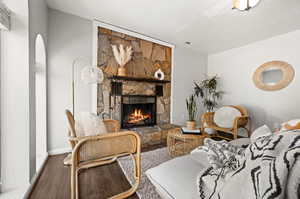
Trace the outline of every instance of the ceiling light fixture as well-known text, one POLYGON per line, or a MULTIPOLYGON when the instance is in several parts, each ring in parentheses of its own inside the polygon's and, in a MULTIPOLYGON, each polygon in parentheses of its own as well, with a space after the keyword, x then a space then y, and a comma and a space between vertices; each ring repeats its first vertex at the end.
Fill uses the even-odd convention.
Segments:
POLYGON ((249 10, 257 5, 259 5, 257 4, 261 1, 259 0, 233 0, 233 9, 237 9, 241 11, 245 11, 249 10))

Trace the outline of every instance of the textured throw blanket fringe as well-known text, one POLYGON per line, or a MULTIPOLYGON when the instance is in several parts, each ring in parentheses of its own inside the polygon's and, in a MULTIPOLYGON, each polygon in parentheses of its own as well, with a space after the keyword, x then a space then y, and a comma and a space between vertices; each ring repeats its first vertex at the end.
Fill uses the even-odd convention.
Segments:
POLYGON ((241 161, 240 167, 231 172, 224 173, 224 168, 214 169, 211 167, 201 172, 198 179, 199 194, 201 199, 284 199, 300 199, 300 131, 294 130, 296 131, 283 132, 260 138, 246 148, 244 153, 244 157, 241 161))

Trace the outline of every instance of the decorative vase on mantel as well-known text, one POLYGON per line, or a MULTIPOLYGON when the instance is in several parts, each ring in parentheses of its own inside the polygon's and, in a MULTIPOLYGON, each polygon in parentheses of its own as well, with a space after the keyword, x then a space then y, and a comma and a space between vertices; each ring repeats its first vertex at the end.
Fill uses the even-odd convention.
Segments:
POLYGON ((120 76, 127 76, 127 72, 125 67, 119 67, 118 70, 117 75, 120 76))
POLYGON ((160 69, 159 69, 155 72, 154 76, 155 78, 160 80, 164 80, 165 76, 164 72, 160 69))
POLYGON ((119 49, 116 45, 112 45, 112 50, 116 61, 119 65, 118 72, 118 76, 126 76, 126 70, 125 65, 129 62, 132 57, 132 52, 133 54, 132 48, 131 46, 127 46, 125 49, 124 47, 121 43, 119 46, 119 49))

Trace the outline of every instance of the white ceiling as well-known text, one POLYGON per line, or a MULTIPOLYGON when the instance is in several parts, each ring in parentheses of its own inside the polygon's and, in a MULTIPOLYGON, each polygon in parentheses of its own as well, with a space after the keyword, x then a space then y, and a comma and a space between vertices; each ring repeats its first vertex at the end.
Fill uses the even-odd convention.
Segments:
POLYGON ((247 12, 242 12, 231 9, 231 0, 128 0, 47 0, 49 7, 89 19, 95 19, 122 27, 181 46, 187 41, 192 42, 191 48, 200 52, 209 54, 218 52, 232 48, 241 46, 277 35, 289 32, 300 28, 300 0, 261 0, 261 4, 247 12))

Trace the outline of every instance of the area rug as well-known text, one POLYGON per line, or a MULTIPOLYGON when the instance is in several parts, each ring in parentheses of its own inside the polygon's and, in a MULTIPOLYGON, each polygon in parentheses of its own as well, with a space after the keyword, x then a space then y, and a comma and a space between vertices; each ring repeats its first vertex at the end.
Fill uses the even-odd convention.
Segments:
MULTIPOLYGON (((138 195, 140 199, 161 199, 161 198, 157 193, 155 189, 155 188, 147 177, 145 173, 148 169, 158 166, 158 165, 171 159, 171 158, 168 153, 167 148, 160 148, 162 149, 158 149, 151 151, 142 153, 141 156, 141 182, 139 187, 137 191, 137 195, 138 195)), ((118 159, 118 162, 128 180, 132 185, 134 181, 133 171, 134 173, 133 163, 132 159, 130 156, 126 156, 118 159)))

